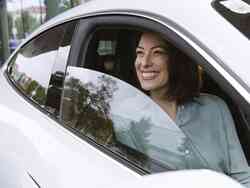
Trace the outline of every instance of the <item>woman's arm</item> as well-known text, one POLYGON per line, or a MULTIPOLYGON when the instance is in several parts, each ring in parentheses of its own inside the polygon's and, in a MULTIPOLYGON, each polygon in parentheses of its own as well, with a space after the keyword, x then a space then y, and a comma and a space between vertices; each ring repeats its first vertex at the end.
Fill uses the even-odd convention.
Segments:
POLYGON ((228 172, 227 172, 230 176, 238 181, 244 185, 250 188, 250 169, 247 162, 237 135, 235 128, 234 122, 231 114, 226 104, 221 100, 220 105, 220 107, 223 119, 226 134, 228 149, 227 147, 229 163, 228 172))

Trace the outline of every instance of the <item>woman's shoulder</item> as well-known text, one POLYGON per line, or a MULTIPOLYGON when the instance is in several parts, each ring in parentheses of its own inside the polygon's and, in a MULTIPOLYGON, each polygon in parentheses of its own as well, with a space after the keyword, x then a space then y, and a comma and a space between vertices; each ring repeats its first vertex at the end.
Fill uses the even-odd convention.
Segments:
POLYGON ((186 109, 186 114, 188 114, 189 118, 193 118, 202 122, 202 124, 206 124, 210 126, 215 125, 219 126, 218 125, 220 121, 221 122, 222 119, 230 117, 230 112, 225 102, 220 97, 210 94, 208 94, 202 93, 199 97, 195 98, 188 106, 186 109))
POLYGON ((199 104, 195 106, 200 106, 198 107, 208 109, 212 110, 216 110, 215 111, 227 108, 227 106, 224 100, 221 98, 215 95, 210 94, 206 93, 201 93, 199 97, 194 98, 194 103, 199 104))

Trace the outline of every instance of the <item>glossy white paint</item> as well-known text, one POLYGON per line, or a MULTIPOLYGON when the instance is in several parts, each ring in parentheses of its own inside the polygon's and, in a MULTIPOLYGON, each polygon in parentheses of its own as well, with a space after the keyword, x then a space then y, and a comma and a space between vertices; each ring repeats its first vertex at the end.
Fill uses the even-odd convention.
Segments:
MULTIPOLYGON (((214 187, 223 188, 243 188, 240 184, 236 182, 224 175, 212 171, 206 170, 191 170, 187 171, 183 170, 184 171, 179 171, 173 172, 163 173, 155 175, 151 175, 141 179, 139 179, 132 181, 127 182, 121 185, 120 188, 134 187, 153 188, 151 187, 163 188, 167 187, 174 188, 182 188, 186 187, 191 188, 210 188, 214 187)), ((113 186, 110 188, 114 188, 117 186, 113 186)))
MULTIPOLYGON (((29 173, 42 187, 88 187, 113 186, 117 187, 122 182, 129 182, 126 187, 135 185, 139 187, 165 186, 166 181, 170 185, 178 187, 189 185, 193 187, 201 187, 202 184, 195 184, 194 179, 201 179, 205 177, 211 178, 202 186, 215 187, 240 187, 238 184, 222 176, 205 171, 199 172, 191 172, 165 173, 161 175, 154 175, 143 178, 123 165, 109 157, 71 133, 45 114, 43 114, 19 95, 9 84, 3 74, 3 72, 6 68, 6 63, 0 75, 0 88, 1 92, 0 105, 0 141, 1 151, 0 162, 3 163, 6 158, 11 159, 10 170, 10 177, 15 176, 16 171, 24 174, 25 187, 34 186, 34 181, 30 179, 29 173)), ((63 22, 77 18, 94 15, 113 14, 117 13, 135 15, 146 17, 167 25, 164 21, 150 16, 147 13, 160 15, 172 21, 184 28, 186 32, 194 36, 198 41, 215 54, 250 87, 249 63, 250 55, 250 44, 248 40, 232 26, 223 19, 210 5, 210 0, 195 1, 195 4, 189 1, 175 0, 161 0, 157 1, 133 0, 122 1, 112 0, 105 1, 100 0, 91 2, 75 8, 57 17, 43 25, 28 38, 23 44, 38 34, 53 26, 63 22)), ((223 69, 209 53, 188 35, 172 28, 171 28, 179 34, 182 38, 188 42, 216 68, 223 75, 229 79, 231 84, 237 88, 245 98, 250 101, 249 92, 242 87, 234 78, 223 69)))
POLYGON ((182 27, 196 38, 205 46, 212 51, 244 81, 250 86, 250 79, 248 71, 250 68, 248 61, 250 57, 250 53, 246 53, 250 50, 250 44, 248 39, 244 36, 221 16, 212 8, 211 4, 212 0, 195 1, 194 3, 187 1, 177 0, 173 1, 169 0, 148 1, 140 0, 133 0, 123 1, 109 0, 109 4, 104 0, 97 1, 92 1, 75 8, 58 16, 53 20, 50 21, 40 29, 43 30, 50 26, 60 22, 74 18, 101 13, 118 12, 126 12, 131 14, 135 11, 140 11, 154 14, 162 16, 171 20, 182 27))
POLYGON ((0 80, 0 87, 1 93, 0 104, 0 137, 1 155, 8 156, 21 166, 23 171, 32 175, 42 187, 81 187, 83 186, 94 187, 118 183, 123 180, 129 180, 141 177, 131 170, 117 162, 93 147, 68 131, 42 113, 17 94, 13 89, 6 81, 1 73, 0 80))
POLYGON ((0 171, 0 183, 1 187, 10 188, 16 188, 20 187, 31 188, 37 188, 37 185, 29 175, 20 164, 20 163, 16 158, 9 155, 10 156, 2 156, 1 154, 0 158, 0 162, 1 166, 0 171))

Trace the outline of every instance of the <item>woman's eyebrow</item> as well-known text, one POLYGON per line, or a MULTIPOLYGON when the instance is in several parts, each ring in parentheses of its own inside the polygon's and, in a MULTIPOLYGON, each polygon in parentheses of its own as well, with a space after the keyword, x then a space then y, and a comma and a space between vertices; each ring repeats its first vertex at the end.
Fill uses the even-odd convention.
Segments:
POLYGON ((158 45, 151 47, 151 49, 160 48, 164 49, 164 51, 167 47, 163 45, 158 45))
POLYGON ((135 47, 137 48, 144 49, 144 47, 140 46, 135 47))
MULTIPOLYGON (((166 49, 166 46, 162 45, 157 45, 150 48, 151 49, 159 48, 166 49)), ((135 48, 144 49, 144 47, 140 46, 138 46, 135 48)))

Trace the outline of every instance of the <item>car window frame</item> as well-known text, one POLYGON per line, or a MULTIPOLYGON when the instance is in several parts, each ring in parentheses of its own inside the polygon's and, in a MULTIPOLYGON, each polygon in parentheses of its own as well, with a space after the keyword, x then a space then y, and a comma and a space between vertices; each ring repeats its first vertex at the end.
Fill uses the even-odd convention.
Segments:
MULTIPOLYGON (((9 59, 5 68, 3 72, 4 76, 9 84, 16 92, 19 96, 20 96, 26 101, 33 106, 38 110, 49 117, 55 121, 59 123, 59 122, 58 118, 57 118, 47 110, 45 106, 43 107, 34 100, 33 100, 24 93, 17 85, 15 81, 15 80, 12 79, 9 73, 10 70, 12 66, 12 60, 15 59, 17 54, 27 45, 35 39, 42 35, 48 31, 54 28, 59 27, 62 25, 67 24, 70 22, 72 22, 72 20, 69 21, 65 22, 64 22, 47 28, 40 33, 30 38, 18 47, 18 50, 17 50, 13 53, 9 59)), ((49 83, 50 83, 52 73, 54 70, 55 65, 58 63, 60 63, 58 59, 58 58, 55 58, 55 59, 54 63, 50 72, 49 83)), ((57 53, 56 57, 58 56, 60 52, 60 50, 61 44, 64 39, 64 36, 63 36, 59 46, 58 45, 57 53)), ((78 24, 77 20, 73 20, 74 23, 75 21, 75 28, 76 28, 78 24)), ((65 63, 64 69, 66 72, 66 65, 65 63)), ((73 33, 72 40, 73 40, 74 35, 73 33)), ((67 60, 68 62, 69 58, 69 56, 67 60)), ((66 28, 65 32, 67 30, 66 28)))
MULTIPOLYGON (((74 20, 72 21, 71 21, 63 23, 64 24, 68 24, 68 28, 65 29, 64 37, 63 37, 61 42, 58 48, 57 55, 55 62, 52 67, 49 81, 48 90, 49 92, 50 87, 56 86, 52 83, 52 74, 57 72, 57 71, 65 73, 63 74, 63 78, 62 87, 63 85, 66 74, 66 68, 70 58, 69 59, 71 52, 72 54, 72 48, 73 42, 75 35, 75 33, 77 29, 79 24, 79 20, 74 20), (59 66, 57 65, 62 64, 62 62, 58 61, 61 59, 59 57, 61 57, 63 53, 62 47, 62 43, 63 43, 65 39, 65 35, 67 34, 68 30, 69 29, 71 24, 74 25, 74 30, 72 33, 71 45, 68 54, 68 56, 65 62, 63 62, 63 64, 63 66, 59 66)), ((47 109, 47 104, 45 107, 46 111, 50 117, 51 117, 59 122, 60 120, 60 116, 56 116, 47 109)), ((61 99, 62 97, 60 99, 60 107, 61 105, 61 99)), ((62 96, 62 90, 60 94, 62 96)), ((59 110, 60 112, 60 108, 59 106, 59 110)), ((57 26, 59 26, 58 24, 57 26)), ((47 103, 47 100, 46 101, 47 103)))
MULTIPOLYGON (((136 28, 152 30, 162 35, 162 36, 188 55, 196 62, 203 66, 207 73, 214 78, 220 87, 238 104, 242 106, 246 112, 250 112, 250 107, 248 102, 250 99, 246 99, 229 81, 224 78, 222 72, 209 61, 212 59, 219 65, 223 65, 223 70, 232 75, 230 70, 225 67, 223 61, 221 60, 201 43, 201 42, 180 26, 172 21, 152 14, 138 11, 128 12, 130 11, 120 12, 113 11, 108 12, 96 13, 81 18, 72 43, 72 50, 70 54, 68 66, 72 66, 83 67, 89 44, 92 38, 93 33, 98 27, 126 26, 132 28, 136 28), (206 52, 205 58, 201 50, 206 52), (196 44, 197 48, 193 46, 196 44)), ((79 136, 88 142, 113 158, 117 159, 128 167, 131 168, 140 174, 148 174, 144 170, 139 168, 129 161, 125 161, 105 147, 88 138, 88 137, 74 131, 79 136)), ((245 88, 243 81, 238 83, 245 88)), ((237 82, 238 78, 236 78, 237 82)))
POLYGON ((182 51, 192 58, 195 62, 199 62, 199 63, 210 76, 216 80, 219 86, 229 94, 229 96, 233 98, 235 102, 243 107, 246 112, 250 113, 250 98, 246 98, 243 92, 239 91, 232 83, 224 78, 223 73, 219 70, 217 65, 222 66, 223 70, 224 71, 235 78, 238 84, 240 85, 248 91, 248 87, 244 83, 239 80, 238 76, 233 73, 230 69, 226 67, 225 63, 195 37, 176 23, 171 20, 164 18, 148 13, 137 11, 131 12, 114 12, 110 11, 110 12, 101 13, 97 13, 93 15, 84 17, 80 19, 78 30, 77 28, 76 36, 73 42, 72 52, 70 55, 70 61, 68 65, 73 66, 82 66, 86 56, 87 47, 89 44, 92 34, 90 33, 98 27, 105 26, 115 26, 120 25, 127 26, 133 28, 137 28, 149 30, 152 30, 160 34, 167 40, 173 44, 182 51), (85 45, 81 47, 82 41, 85 41, 85 45), (214 66, 214 62, 210 62, 213 60, 218 64, 214 66), (202 50, 206 53, 205 55, 200 51, 202 50), (193 45, 196 44, 196 47, 193 45))
MULTIPOLYGON (((220 3, 223 1, 219 0, 213 0, 211 3, 211 5, 218 14, 222 17, 234 27, 243 35, 249 40, 250 40, 250 32, 245 30, 245 29, 247 29, 242 26, 246 26, 249 21, 248 15, 250 14, 248 13, 242 13, 236 12, 232 10, 235 7, 232 7, 232 9, 227 7, 224 5, 220 3), (243 20, 246 19, 246 21, 243 20)), ((250 6, 250 3, 245 0, 241 0, 249 6, 250 6)))

